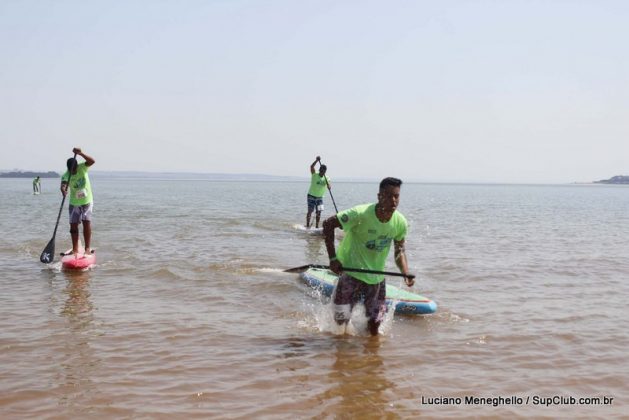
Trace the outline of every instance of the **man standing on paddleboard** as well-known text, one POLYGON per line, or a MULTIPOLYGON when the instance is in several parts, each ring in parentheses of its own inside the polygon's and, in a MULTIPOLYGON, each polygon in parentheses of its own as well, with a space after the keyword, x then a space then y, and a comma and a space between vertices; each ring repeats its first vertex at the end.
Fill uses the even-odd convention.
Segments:
POLYGON ((91 254, 91 225, 93 205, 93 198, 90 180, 88 174, 88 168, 92 166, 95 162, 93 158, 87 155, 79 148, 73 148, 73 153, 84 158, 86 160, 79 165, 75 157, 67 159, 67 170, 63 175, 61 179, 61 192, 65 198, 68 190, 68 178, 70 181, 70 195, 69 210, 70 230, 72 241, 72 251, 76 256, 79 252, 79 231, 78 226, 82 221, 85 247, 85 254, 91 254))
POLYGON ((40 176, 38 176, 33 180, 32 185, 33 183, 33 194, 39 194, 41 191, 41 187, 40 176))
POLYGON ((326 189, 331 188, 329 177, 325 176, 327 169, 326 165, 321 164, 320 156, 317 156, 315 160, 310 166, 311 180, 310 186, 307 197, 307 201, 308 209, 306 219, 306 228, 310 228, 310 224, 312 212, 315 211, 316 213, 315 227, 318 228, 323 207, 323 197, 326 191, 326 189), (318 161, 320 165, 318 174, 315 169, 315 166, 318 161))
MULTIPOLYGON (((401 180, 389 177, 382 180, 380 184, 377 203, 359 205, 347 210, 340 212, 324 221, 323 230, 327 250, 330 260, 330 269, 340 276, 333 297, 335 321, 340 325, 345 325, 349 322, 354 305, 363 297, 367 315, 369 332, 376 336, 387 309, 385 301, 386 291, 386 283, 383 275, 352 272, 351 276, 343 271, 343 266, 379 271, 383 271, 392 241, 394 245, 395 262, 402 274, 408 274, 408 266, 404 248, 405 238, 408 227, 406 219, 397 209, 400 197, 401 180), (335 228, 342 228, 346 234, 339 245, 338 254, 335 248, 335 228)), ((405 282, 410 288, 414 283, 414 278, 405 276, 405 282)))

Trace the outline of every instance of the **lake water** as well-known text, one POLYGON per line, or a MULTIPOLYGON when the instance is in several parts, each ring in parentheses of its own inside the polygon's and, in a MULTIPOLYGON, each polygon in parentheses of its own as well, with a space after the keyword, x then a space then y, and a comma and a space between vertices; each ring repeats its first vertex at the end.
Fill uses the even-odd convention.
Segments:
MULTIPOLYGON (((98 265, 88 272, 61 272, 58 260, 49 267, 40 263, 38 257, 52 235, 61 200, 57 180, 42 179, 42 195, 32 196, 31 179, 0 179, 0 416, 4 418, 384 418, 539 417, 622 418, 629 410, 629 337, 625 323, 629 310, 629 187, 586 185, 543 186, 403 184, 400 208, 411 224, 406 246, 410 268, 419 277, 413 290, 434 299, 440 307, 434 316, 389 316, 381 336, 372 338, 361 331, 335 336, 327 316, 329 307, 294 274, 282 273, 282 269, 327 261, 323 239, 293 228, 305 220, 307 183, 92 179, 95 197, 93 246, 97 249, 98 265)), ((334 183, 333 194, 339 210, 376 200, 377 183, 334 183)), ((55 249, 66 250, 70 244, 66 211, 62 213, 55 249)), ((326 195, 324 216, 334 214, 330 198, 326 195)), ((396 270, 391 256, 387 269, 396 270)))

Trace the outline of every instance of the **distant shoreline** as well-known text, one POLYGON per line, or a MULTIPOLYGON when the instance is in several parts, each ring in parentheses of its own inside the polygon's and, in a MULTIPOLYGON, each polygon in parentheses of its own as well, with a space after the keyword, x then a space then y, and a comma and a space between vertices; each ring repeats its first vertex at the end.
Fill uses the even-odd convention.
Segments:
POLYGON ((622 184, 629 184, 629 176, 619 175, 606 180, 594 181, 594 183, 601 184, 617 184, 615 185, 622 184))
MULTIPOLYGON (((207 173, 185 172, 154 172, 132 171, 104 171, 92 170, 89 175, 96 179, 129 180, 165 180, 188 181, 261 182, 295 182, 302 183, 311 181, 307 176, 289 176, 247 173, 207 173)), ((592 185, 629 185, 629 176, 620 175, 605 180, 585 182, 581 181, 561 183, 536 183, 514 182, 488 182, 478 181, 472 182, 450 181, 418 180, 404 181, 408 184, 442 184, 465 185, 592 185)), ((29 171, 16 170, 12 171, 0 171, 0 178, 34 178, 38 176, 42 178, 60 178, 60 174, 53 171, 44 172, 40 171, 29 171)), ((340 177, 332 180, 332 182, 349 183, 380 183, 379 179, 340 177)))
POLYGON ((199 180, 222 181, 301 181, 306 178, 286 176, 279 176, 260 174, 234 174, 212 173, 189 173, 167 172, 152 172, 116 171, 90 171, 90 176, 94 178, 107 179, 135 179, 158 180, 199 180))
MULTIPOLYGON (((309 177, 273 175, 249 173, 238 173, 234 174, 226 173, 205 173, 183 172, 153 172, 131 171, 107 171, 89 170, 90 178, 96 179, 137 180, 174 180, 189 181, 194 180, 217 181, 266 182, 310 182, 309 177)), ((42 178, 60 178, 60 174, 53 171, 46 172, 24 171, 17 170, 0 172, 0 178, 32 178, 39 176, 42 178)), ((379 182, 379 180, 356 178, 338 178, 337 182, 363 182, 370 183, 379 182)))
POLYGON ((52 171, 46 172, 22 171, 13 171, 11 172, 6 172, 0 173, 0 178, 34 178, 38 176, 41 178, 59 178, 61 175, 56 172, 52 171))

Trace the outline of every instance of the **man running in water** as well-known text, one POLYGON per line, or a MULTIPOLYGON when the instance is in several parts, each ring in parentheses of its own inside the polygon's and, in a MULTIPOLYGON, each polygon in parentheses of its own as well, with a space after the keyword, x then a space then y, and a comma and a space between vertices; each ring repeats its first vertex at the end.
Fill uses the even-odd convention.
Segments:
MULTIPOLYGON (((343 266, 379 271, 383 271, 390 249, 391 241, 394 245, 395 262, 401 273, 408 274, 408 264, 404 249, 404 245, 408 227, 406 219, 397 209, 400 197, 401 180, 389 177, 382 180, 380 184, 377 203, 359 205, 326 219, 323 223, 323 231, 326 247, 330 260, 330 269, 340 276, 333 294, 334 318, 338 325, 347 325, 350 319, 352 309, 358 301, 363 299, 368 319, 368 328, 371 335, 377 335, 379 327, 387 310, 385 301, 386 291, 386 283, 383 275, 353 272, 343 273, 343 266), (336 252, 334 229, 341 228, 346 232, 336 252)), ((405 277, 406 284, 410 287, 415 283, 413 277, 405 277)))

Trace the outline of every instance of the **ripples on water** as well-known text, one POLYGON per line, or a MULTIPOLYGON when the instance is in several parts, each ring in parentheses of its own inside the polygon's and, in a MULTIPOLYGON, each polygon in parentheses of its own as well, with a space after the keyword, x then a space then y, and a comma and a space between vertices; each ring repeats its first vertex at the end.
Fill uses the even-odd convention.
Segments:
MULTIPOLYGON (((99 263, 91 272, 63 273, 57 263, 47 268, 38 262, 39 254, 50 238, 61 199, 52 186, 40 196, 30 196, 30 180, 0 180, 2 290, 0 301, 0 415, 4 418, 164 417, 204 418, 385 417, 545 416, 622 417, 629 394, 626 326, 629 261, 629 189, 603 186, 553 186, 403 185, 401 210, 412 224, 406 247, 411 266, 420 278, 414 289, 438 301, 439 313, 424 317, 389 317, 379 338, 365 336, 361 314, 354 313, 355 333, 336 336, 325 300, 282 269, 312 263, 327 263, 323 240, 293 228, 304 219, 306 183, 242 183, 194 181, 126 181, 95 178, 94 240, 99 263), (615 397, 613 406, 455 405, 422 405, 422 398, 468 396, 488 397, 533 396, 615 397)), ((335 184, 334 196, 339 208, 375 200, 377 184, 335 184)), ((56 240, 58 249, 69 243, 65 211, 56 240)))

